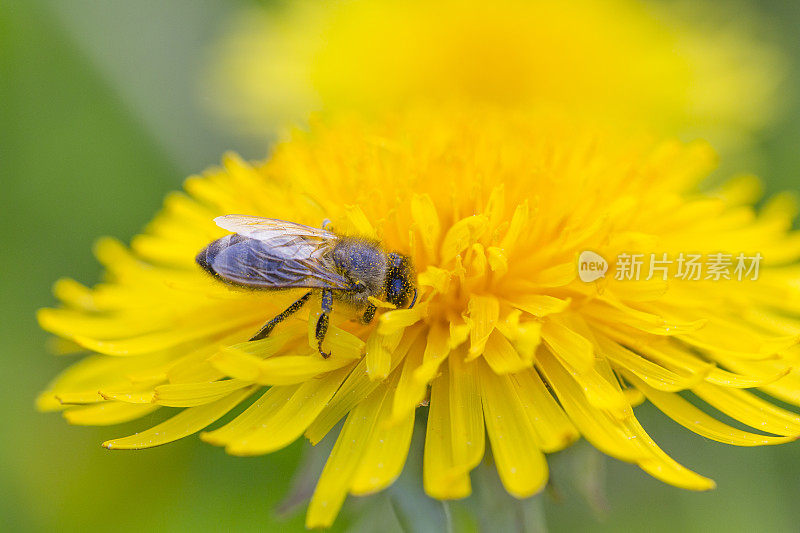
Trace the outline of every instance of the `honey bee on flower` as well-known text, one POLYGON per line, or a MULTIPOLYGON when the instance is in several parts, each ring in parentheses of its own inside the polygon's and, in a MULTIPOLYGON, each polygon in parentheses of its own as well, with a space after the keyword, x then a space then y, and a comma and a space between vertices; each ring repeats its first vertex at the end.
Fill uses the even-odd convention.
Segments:
MULTIPOLYGON (((414 270, 408 258, 394 252, 386 253, 378 242, 360 238, 338 236, 331 232, 285 221, 238 215, 227 215, 214 220, 218 225, 235 233, 212 242, 199 253, 195 260, 201 267, 223 282, 236 286, 262 290, 281 290, 296 288, 317 289, 321 291, 321 312, 315 327, 315 336, 320 354, 327 359, 330 355, 321 348, 326 335, 334 297, 363 311, 362 322, 369 325, 381 303, 375 296, 384 296, 391 307, 404 307, 408 302, 412 308, 416 300, 414 270)), ((255 341, 267 337, 275 327, 302 307, 312 295, 310 290, 264 325, 249 341, 255 341)))

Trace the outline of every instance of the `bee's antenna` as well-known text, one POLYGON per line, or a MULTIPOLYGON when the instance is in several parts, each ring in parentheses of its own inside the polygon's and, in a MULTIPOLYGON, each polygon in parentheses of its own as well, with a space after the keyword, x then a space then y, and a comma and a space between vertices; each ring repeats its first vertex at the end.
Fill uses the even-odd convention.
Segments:
POLYGON ((417 298, 417 289, 415 288, 411 303, 410 304, 408 308, 409 309, 413 308, 414 304, 415 305, 417 298))

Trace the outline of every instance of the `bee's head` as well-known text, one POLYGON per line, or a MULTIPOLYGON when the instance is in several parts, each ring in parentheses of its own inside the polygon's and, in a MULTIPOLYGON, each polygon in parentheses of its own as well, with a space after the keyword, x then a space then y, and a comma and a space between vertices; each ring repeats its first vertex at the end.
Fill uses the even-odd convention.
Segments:
POLYGON ((389 253, 388 256, 387 274, 385 280, 386 301, 394 305, 398 308, 413 307, 416 300, 415 272, 410 259, 406 256, 396 253, 389 253))

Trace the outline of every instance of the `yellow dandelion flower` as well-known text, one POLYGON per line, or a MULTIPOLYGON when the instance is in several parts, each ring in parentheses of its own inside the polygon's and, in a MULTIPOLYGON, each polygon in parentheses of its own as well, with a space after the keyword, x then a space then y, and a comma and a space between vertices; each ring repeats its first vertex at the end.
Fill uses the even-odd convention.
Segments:
POLYGON ((336 112, 351 111, 370 113, 426 101, 430 103, 458 101, 490 103, 515 108, 537 106, 561 107, 586 115, 655 128, 668 133, 707 138, 717 144, 732 144, 768 123, 776 105, 776 87, 782 72, 782 59, 775 49, 754 37, 754 31, 717 13, 693 13, 637 0, 582 0, 570 2, 507 0, 488 2, 477 0, 352 0, 332 2, 295 2, 279 8, 248 10, 232 21, 211 58, 204 90, 207 102, 221 114, 260 134, 274 132, 276 127, 307 121, 310 111, 336 112))
POLYGON ((507 492, 520 499, 538 493, 548 480, 547 454, 565 448, 582 436, 607 455, 635 464, 666 483, 692 490, 711 489, 714 482, 680 465, 659 448, 636 419, 633 407, 645 398, 678 423, 712 440, 743 446, 783 443, 800 436, 800 417, 763 396, 800 406, 800 378, 791 368, 798 363, 800 331, 800 234, 790 232, 794 207, 782 196, 757 213, 750 205, 758 189, 752 178, 741 178, 716 191, 701 194, 695 187, 716 159, 706 143, 623 141, 614 134, 542 116, 512 119, 502 114, 412 113, 370 125, 357 121, 334 121, 277 146, 267 162, 251 164, 229 154, 221 166, 186 181, 185 192, 170 194, 162 211, 128 248, 111 238, 99 241, 94 252, 107 271, 102 283, 90 289, 68 279, 57 282, 54 290, 63 306, 39 312, 41 326, 65 340, 64 347, 93 352, 58 377, 37 401, 43 410, 61 410, 70 423, 101 425, 136 419, 161 408, 182 408, 154 427, 103 444, 113 450, 149 448, 202 431, 247 401, 248 408, 200 437, 236 455, 256 455, 278 450, 304 435, 314 445, 345 420, 308 508, 308 527, 331 525, 348 494, 365 495, 390 486, 404 466, 419 406, 428 405, 424 450, 424 490, 435 499, 458 499, 471 494, 470 472, 490 449, 507 492), (336 304, 324 346, 332 355, 320 357, 313 329, 321 309, 318 295, 261 341, 246 342, 261 325, 303 294, 299 290, 272 292, 234 289, 205 274, 194 262, 199 250, 227 233, 212 222, 216 216, 240 212, 317 226, 328 218, 337 232, 379 239, 387 249, 407 254, 416 266, 419 298, 413 309, 381 309, 372 324, 361 324, 352 309, 336 304), (763 254, 758 280, 667 278, 619 280, 610 275, 582 282, 578 259, 587 250, 619 269, 627 252, 763 254), (693 404, 696 397, 752 430, 733 427, 693 404))

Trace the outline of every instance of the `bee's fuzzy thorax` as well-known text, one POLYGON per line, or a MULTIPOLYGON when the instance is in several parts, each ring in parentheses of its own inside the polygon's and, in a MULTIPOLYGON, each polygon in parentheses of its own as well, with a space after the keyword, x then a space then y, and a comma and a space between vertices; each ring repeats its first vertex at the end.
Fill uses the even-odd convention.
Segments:
POLYGON ((383 296, 388 264, 387 255, 380 243, 376 241, 360 237, 345 236, 341 238, 333 250, 332 258, 339 273, 356 285, 363 286, 363 290, 351 291, 343 291, 336 296, 340 299, 360 307, 367 306, 369 296, 383 296))

